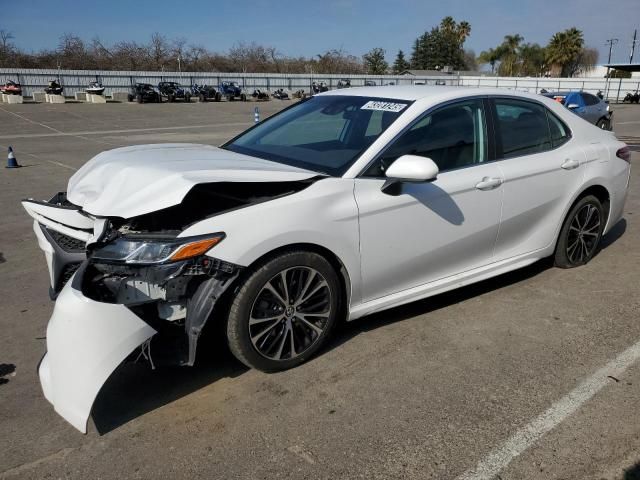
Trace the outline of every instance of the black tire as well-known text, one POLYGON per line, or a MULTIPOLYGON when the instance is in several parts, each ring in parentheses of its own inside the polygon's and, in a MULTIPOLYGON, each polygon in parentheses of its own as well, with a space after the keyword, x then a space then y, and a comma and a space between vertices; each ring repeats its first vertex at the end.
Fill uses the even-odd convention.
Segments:
POLYGON ((136 99, 137 103, 142 104, 143 102, 143 96, 140 94, 139 93, 136 97, 136 99))
POLYGON ((230 305, 226 331, 229 348, 235 357, 247 366, 266 372, 280 371, 295 367, 309 359, 324 345, 337 321, 341 302, 340 282, 332 265, 320 254, 304 251, 292 251, 274 257, 257 266, 246 274, 230 305), (290 299, 286 309, 273 293, 274 289, 280 290, 281 298, 290 299), (309 317, 315 316, 306 309, 311 307, 323 309, 309 325, 309 317), (282 271, 289 286, 286 291, 282 289, 282 271), (259 320, 250 326, 251 318, 259 320), (263 320, 274 315, 272 320, 263 320))
POLYGON ((168 97, 168 102, 170 103, 174 102, 174 98, 175 99, 173 94, 169 94, 168 97))
POLYGON ((206 97, 204 93, 200 93, 199 96, 199 101, 202 103, 206 102, 206 97))
POLYGON ((189 94, 186 94, 184 98, 185 102, 186 103, 190 103, 191 97, 189 94))
POLYGON ((564 268, 572 268, 583 265, 589 262, 597 252, 606 221, 605 211, 600 201, 594 195, 587 195, 578 200, 571 209, 566 217, 559 235, 554 256, 554 262, 557 267, 564 268))
POLYGON ((603 118, 601 118, 596 124, 597 127, 603 130, 611 130, 610 120, 603 118))
POLYGON ((134 96, 132 94, 128 94, 128 96, 127 97, 129 102, 133 102, 134 100, 134 96))
POLYGON ((246 94, 242 93, 240 96, 241 101, 246 102, 244 101, 248 101, 247 100, 246 94))
POLYGON ((222 97, 220 93, 218 92, 216 92, 215 96, 215 100, 216 102, 220 102, 222 97))

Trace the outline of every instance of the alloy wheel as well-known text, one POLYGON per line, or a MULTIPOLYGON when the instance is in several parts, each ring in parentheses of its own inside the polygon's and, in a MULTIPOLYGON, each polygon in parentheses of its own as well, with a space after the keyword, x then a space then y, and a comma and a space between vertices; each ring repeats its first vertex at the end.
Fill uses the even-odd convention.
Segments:
POLYGON ((599 209, 595 206, 589 203, 578 210, 571 222, 568 233, 566 254, 569 261, 573 264, 582 264, 589 260, 593 255, 597 246, 600 234, 600 228, 601 222, 599 209))
POLYGON ((272 277, 261 289, 253 302, 249 319, 249 332, 252 345, 262 356, 274 360, 289 360, 297 357, 307 350, 319 340, 326 327, 331 314, 331 290, 325 278, 313 267, 299 266, 286 269, 272 277))

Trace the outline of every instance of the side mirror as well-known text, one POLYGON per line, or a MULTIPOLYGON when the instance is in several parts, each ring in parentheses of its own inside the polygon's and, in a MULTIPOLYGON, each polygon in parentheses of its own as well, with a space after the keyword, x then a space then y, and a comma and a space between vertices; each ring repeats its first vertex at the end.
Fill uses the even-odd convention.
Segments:
POLYGON ((387 180, 382 188, 382 192, 392 195, 399 195, 399 190, 398 186, 403 182, 426 182, 435 180, 439 172, 439 169, 435 162, 429 158, 415 155, 403 155, 394 161, 391 166, 387 169, 386 174, 387 180))
POLYGON ((567 107, 568 109, 573 110, 579 108, 579 105, 574 103, 567 105, 567 107))

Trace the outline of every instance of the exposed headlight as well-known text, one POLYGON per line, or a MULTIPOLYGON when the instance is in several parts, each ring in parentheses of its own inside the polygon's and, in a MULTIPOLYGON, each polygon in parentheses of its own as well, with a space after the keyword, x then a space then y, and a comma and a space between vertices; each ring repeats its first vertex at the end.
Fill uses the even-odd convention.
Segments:
POLYGON ((162 240, 127 237, 121 237, 99 249, 95 250, 92 256, 93 259, 111 262, 120 262, 128 264, 156 264, 189 259, 203 254, 223 240, 225 233, 216 233, 211 235, 194 237, 177 238, 169 240, 162 240))

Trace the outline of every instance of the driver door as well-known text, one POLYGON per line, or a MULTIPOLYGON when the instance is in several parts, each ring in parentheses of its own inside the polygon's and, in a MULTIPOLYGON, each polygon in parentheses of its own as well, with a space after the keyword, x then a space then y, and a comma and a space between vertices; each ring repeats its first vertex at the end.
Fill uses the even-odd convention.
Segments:
POLYGON ((502 174, 497 164, 489 162, 490 153, 485 116, 485 105, 482 99, 470 99, 438 108, 419 119, 387 148, 375 162, 355 182, 355 196, 359 212, 361 267, 363 283, 363 300, 368 301, 440 280, 491 263, 500 220, 502 200, 502 174), (402 183, 398 196, 385 193, 380 189, 385 182, 384 173, 393 161, 404 154, 422 155, 430 158, 438 165, 440 172, 434 181, 418 183, 402 183))

